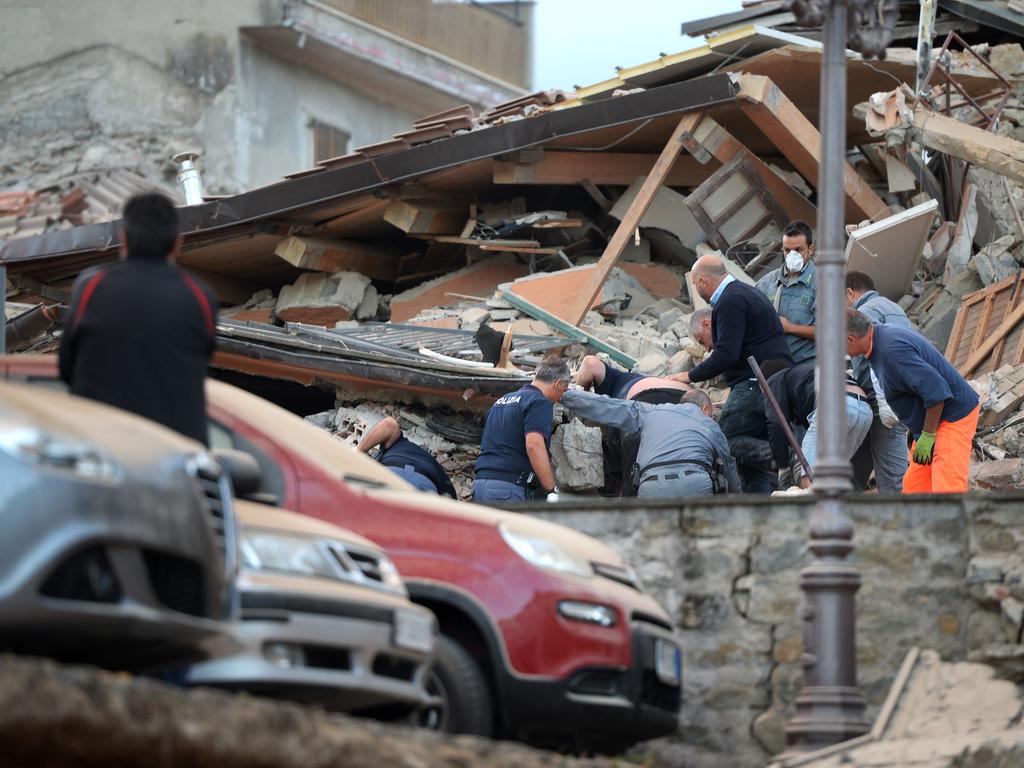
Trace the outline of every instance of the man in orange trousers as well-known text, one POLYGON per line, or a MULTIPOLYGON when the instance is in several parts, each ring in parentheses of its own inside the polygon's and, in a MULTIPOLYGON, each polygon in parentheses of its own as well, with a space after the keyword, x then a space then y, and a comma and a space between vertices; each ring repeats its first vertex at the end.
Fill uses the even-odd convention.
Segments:
POLYGON ((847 352, 852 356, 864 354, 883 389, 886 400, 914 439, 910 452, 910 463, 903 482, 903 493, 961 493, 967 490, 971 450, 979 415, 979 397, 962 376, 924 337, 912 330, 890 325, 872 324, 870 318, 850 308, 847 312, 847 352))

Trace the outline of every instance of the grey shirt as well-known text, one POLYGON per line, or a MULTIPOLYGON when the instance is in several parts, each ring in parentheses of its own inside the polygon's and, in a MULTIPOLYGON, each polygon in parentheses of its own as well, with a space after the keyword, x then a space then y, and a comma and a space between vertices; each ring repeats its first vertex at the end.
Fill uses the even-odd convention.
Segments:
POLYGON ((739 492, 741 487, 734 460, 730 452, 727 439, 716 421, 708 417, 695 404, 652 404, 616 399, 581 390, 569 390, 562 398, 562 404, 580 418, 602 425, 615 427, 627 433, 641 432, 637 461, 641 469, 664 462, 685 463, 690 461, 713 467, 717 458, 723 462, 729 492, 739 492))

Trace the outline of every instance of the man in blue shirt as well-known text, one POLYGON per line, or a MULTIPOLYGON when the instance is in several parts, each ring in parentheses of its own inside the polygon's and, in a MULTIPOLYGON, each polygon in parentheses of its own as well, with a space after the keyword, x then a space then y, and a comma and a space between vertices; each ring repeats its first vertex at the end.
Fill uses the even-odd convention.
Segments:
MULTIPOLYGON (((782 360, 787 366, 792 364, 778 315, 763 294, 729 275, 719 257, 709 254, 698 259, 691 271, 692 283, 697 293, 713 307, 710 320, 712 354, 690 371, 672 375, 668 378, 687 383, 705 381, 721 375, 731 390, 720 417, 720 426, 732 445, 736 439, 750 437, 767 442, 767 432, 761 392, 747 360, 750 355, 760 364, 769 359, 782 360)), ((772 489, 770 465, 739 463, 744 492, 770 493, 772 489)))
POLYGON ((784 260, 783 266, 768 273, 758 281, 757 287, 769 300, 779 315, 791 356, 796 364, 815 358, 816 295, 813 235, 810 227, 802 220, 793 220, 784 230, 782 241, 784 260))
POLYGON ((979 399, 971 387, 952 365, 923 337, 912 330, 890 325, 873 324, 869 318, 857 310, 847 309, 847 351, 850 356, 865 355, 892 409, 914 438, 910 453, 910 464, 903 481, 903 493, 961 493, 966 491, 971 451, 979 414, 979 399))
POLYGON ((538 365, 532 383, 498 399, 488 413, 481 442, 481 450, 476 462, 476 470, 473 488, 473 500, 480 503, 522 501, 530 497, 555 493, 555 478, 548 451, 553 423, 553 405, 559 401, 569 387, 571 376, 567 361, 555 356, 549 356, 538 365))
POLYGON ((378 446, 382 446, 376 460, 393 472, 407 481, 420 490, 447 496, 458 499, 451 482, 443 468, 430 453, 423 448, 405 437, 397 420, 389 416, 383 419, 368 431, 358 445, 358 450, 367 454, 378 446))
MULTIPOLYGON (((877 487, 880 492, 902 493, 903 479, 909 465, 907 450, 907 431, 889 407, 879 385, 873 381, 870 367, 863 355, 852 360, 854 376, 862 386, 872 394, 875 413, 869 434, 868 445, 877 487)), ((912 323, 899 305, 878 293, 871 277, 865 273, 854 271, 847 273, 847 306, 859 310, 874 323, 914 329, 912 323)))

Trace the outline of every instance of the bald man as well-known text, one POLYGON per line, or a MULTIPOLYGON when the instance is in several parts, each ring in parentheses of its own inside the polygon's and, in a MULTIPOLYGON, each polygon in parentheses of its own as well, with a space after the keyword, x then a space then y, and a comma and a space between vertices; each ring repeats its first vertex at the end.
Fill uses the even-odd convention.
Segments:
MULTIPOLYGON (((719 257, 709 254, 698 259, 690 273, 695 292, 711 305, 710 326, 710 355, 700 364, 688 372, 673 374, 668 378, 686 383, 706 381, 721 375, 731 390, 720 417, 721 428, 731 442, 735 437, 746 436, 767 440, 767 432, 761 392, 747 360, 752 355, 759 364, 770 359, 780 360, 787 365, 792 364, 781 322, 772 305, 764 295, 754 287, 743 284, 730 275, 719 257)), ((770 467, 741 464, 739 468, 745 492, 769 493, 772 488, 770 467)), ((698 338, 705 346, 709 346, 705 333, 698 338)), ((700 323, 702 328, 706 318, 702 317, 700 323)))

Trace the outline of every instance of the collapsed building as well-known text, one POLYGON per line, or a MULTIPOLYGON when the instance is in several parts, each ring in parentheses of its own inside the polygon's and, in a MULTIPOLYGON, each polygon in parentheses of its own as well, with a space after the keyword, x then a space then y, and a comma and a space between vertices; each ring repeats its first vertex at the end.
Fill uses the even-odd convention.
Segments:
MULTIPOLYGON (((688 316, 703 303, 687 284, 688 269, 699 255, 718 251, 736 277, 749 283, 781 261, 780 234, 789 219, 816 220, 820 43, 786 30, 787 15, 768 16, 772 3, 748 3, 745 17, 708 32, 704 46, 617 71, 613 78, 572 92, 542 91, 479 111, 465 105, 419 118, 409 129, 243 194, 210 198, 181 209, 185 241, 180 263, 211 285, 223 303, 214 366, 224 375, 293 408, 352 442, 387 412, 432 449, 468 496, 482 413, 494 398, 521 385, 544 354, 598 352, 617 365, 655 375, 688 370, 706 353, 690 336, 688 316)), ((848 60, 848 152, 844 187, 850 268, 864 271, 980 389, 987 432, 978 437, 975 482, 984 487, 1015 486, 1024 475, 1024 428, 1016 415, 1024 400, 1024 315, 1020 267, 1024 260, 1024 54, 1018 42, 973 45, 951 32, 915 98, 916 52, 892 48, 881 63, 848 60)), ((127 169, 98 169, 35 189, 0 191, 0 236, 7 238, 0 261, 6 268, 10 350, 53 349, 71 283, 85 268, 116 258, 118 206, 146 180, 127 169)), ((599 430, 564 422, 552 440, 561 488, 595 493, 605 486, 599 430)), ((965 30, 1011 39, 1020 34, 1020 13, 1006 21, 969 18, 965 30)))

